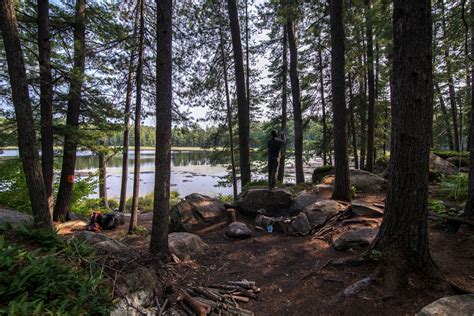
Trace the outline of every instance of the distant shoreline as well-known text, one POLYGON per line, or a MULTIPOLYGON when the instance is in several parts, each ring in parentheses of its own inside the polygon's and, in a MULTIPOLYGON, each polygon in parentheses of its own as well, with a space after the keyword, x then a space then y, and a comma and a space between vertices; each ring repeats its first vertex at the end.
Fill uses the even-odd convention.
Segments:
MULTIPOLYGON (((211 152, 222 149, 220 148, 213 148, 193 147, 185 147, 173 146, 170 150, 177 152, 183 151, 198 152, 211 152)), ((18 150, 18 146, 6 146, 4 147, 0 147, 0 150, 18 150)), ((143 146, 142 145, 141 150, 155 150, 155 146, 143 146)), ((54 150, 60 150, 63 148, 60 146, 55 146, 54 150)), ((129 146, 129 151, 134 150, 134 146, 129 146)))

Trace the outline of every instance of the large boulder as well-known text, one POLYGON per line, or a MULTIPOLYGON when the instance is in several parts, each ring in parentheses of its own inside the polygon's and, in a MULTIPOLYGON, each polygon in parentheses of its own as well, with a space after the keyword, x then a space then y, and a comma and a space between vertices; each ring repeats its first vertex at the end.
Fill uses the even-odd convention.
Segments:
POLYGON ((334 174, 335 171, 334 166, 330 165, 323 165, 325 166, 316 167, 313 172, 312 175, 312 182, 315 183, 319 184, 324 177, 330 175, 334 174))
POLYGON ((214 198, 196 193, 187 196, 170 210, 170 231, 182 231, 193 232, 220 222, 226 220, 226 207, 222 202, 214 198))
POLYGON ((130 316, 153 315, 157 315, 158 311, 156 305, 156 298, 161 296, 163 293, 163 288, 157 274, 153 269, 140 265, 133 267, 133 271, 127 271, 118 274, 118 278, 114 283, 116 287, 116 292, 121 294, 119 298, 110 314, 111 316, 132 315, 130 316))
POLYGON ((311 228, 317 227, 322 225, 331 217, 335 215, 346 208, 345 204, 332 200, 321 200, 323 201, 316 202, 305 207, 303 211, 307 218, 311 228))
POLYGON ((75 235, 75 239, 76 238, 90 245, 98 250, 102 252, 119 252, 128 251, 129 249, 125 244, 103 234, 89 231, 82 231, 75 235))
POLYGON ((457 173, 458 169, 455 165, 448 161, 436 155, 431 153, 430 156, 429 161, 430 179, 434 180, 437 179, 442 175, 452 175, 457 173))
POLYGON ((419 313, 416 314, 416 316, 469 316, 474 315, 474 295, 460 295, 454 296, 444 297, 422 308, 419 313))
POLYGON ((344 233, 335 241, 333 246, 337 250, 345 251, 351 249, 355 250, 360 249, 367 246, 372 242, 376 235, 377 231, 373 229, 369 228, 360 228, 362 229, 351 230, 344 233))
POLYGON ((447 161, 453 164, 454 166, 459 167, 468 167, 470 162, 468 157, 457 156, 453 156, 446 159, 446 161, 447 161))
POLYGON ((369 218, 378 218, 383 217, 384 210, 380 207, 373 205, 368 204, 364 202, 358 201, 352 201, 351 205, 351 209, 354 214, 358 216, 369 218))
POLYGON ((188 260, 203 254, 208 247, 208 245, 197 235, 185 232, 173 232, 175 233, 170 233, 168 237, 169 241, 169 247, 171 252, 175 255, 182 260, 188 260))
MULTIPOLYGON (((377 193, 384 192, 387 187, 387 180, 382 177, 372 173, 366 171, 355 169, 350 169, 350 184, 355 187, 357 192, 370 193, 377 193)), ((328 185, 334 185, 335 175, 331 175, 323 178, 322 183, 328 185)))
POLYGON ((250 229, 245 223, 239 222, 234 222, 227 226, 225 230, 225 234, 227 237, 241 239, 250 237, 252 235, 252 231, 250 229))
POLYGON ((289 214, 292 201, 292 196, 289 190, 283 189, 275 189, 271 190, 269 189, 260 188, 256 189, 251 189, 242 193, 239 197, 236 206, 238 211, 246 215, 255 216, 260 209, 265 209, 269 216, 287 215, 289 214))
POLYGON ((321 199, 317 195, 313 194, 303 191, 303 192, 299 193, 294 199, 291 206, 291 211, 293 212, 297 212, 301 211, 306 207, 316 202, 321 199))
POLYGON ((296 216, 296 217, 292 218, 292 219, 288 227, 288 234, 293 235, 306 235, 310 232, 311 228, 309 221, 305 213, 301 213, 296 216))
POLYGON ((33 218, 31 215, 12 210, 0 208, 0 225, 9 224, 14 228, 23 225, 28 225, 33 223, 33 218))

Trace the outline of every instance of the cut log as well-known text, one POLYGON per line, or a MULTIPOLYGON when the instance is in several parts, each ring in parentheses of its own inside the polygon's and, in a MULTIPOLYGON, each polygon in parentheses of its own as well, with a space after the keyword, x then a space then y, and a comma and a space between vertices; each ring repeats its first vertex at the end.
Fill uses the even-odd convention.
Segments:
POLYGON ((219 230, 227 226, 227 221, 223 221, 218 223, 217 223, 213 225, 197 231, 196 230, 195 234, 200 235, 200 234, 204 234, 218 230, 219 230))
POLYGON ((181 295, 183 300, 196 315, 201 316, 206 316, 211 310, 211 306, 202 303, 196 300, 192 297, 185 291, 181 289, 180 294, 181 295))
POLYGON ((236 209, 231 208, 227 209, 227 223, 230 224, 236 221, 236 214, 235 210, 236 209))

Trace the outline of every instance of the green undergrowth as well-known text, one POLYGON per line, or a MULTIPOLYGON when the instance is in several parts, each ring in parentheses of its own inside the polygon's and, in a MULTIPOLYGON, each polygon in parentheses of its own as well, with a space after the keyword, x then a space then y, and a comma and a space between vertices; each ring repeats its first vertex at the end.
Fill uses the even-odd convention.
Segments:
POLYGON ((14 230, 10 227, 2 227, 0 238, 0 315, 109 315, 113 304, 111 289, 101 266, 97 261, 93 249, 76 239, 62 240, 54 231, 22 226, 14 230))
POLYGON ((468 173, 458 173, 450 176, 443 177, 440 182, 439 186, 437 190, 437 195, 443 198, 448 199, 453 201, 462 202, 466 200, 468 191, 468 173))
POLYGON ((469 158, 469 152, 467 151, 460 151, 442 150, 433 150, 432 153, 444 159, 446 159, 452 157, 460 157, 469 158))

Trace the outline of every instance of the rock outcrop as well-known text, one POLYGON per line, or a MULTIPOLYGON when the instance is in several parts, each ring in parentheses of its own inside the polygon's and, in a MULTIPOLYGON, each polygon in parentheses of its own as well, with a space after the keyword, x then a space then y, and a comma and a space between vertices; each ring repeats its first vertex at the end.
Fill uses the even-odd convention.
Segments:
MULTIPOLYGON (((351 186, 355 187, 357 192, 368 193, 377 193, 384 192, 387 188, 387 180, 382 177, 372 173, 366 171, 354 169, 350 169, 350 182, 351 186)), ((334 185, 335 175, 331 175, 323 178, 322 183, 328 185, 334 185)))
POLYGON ((0 225, 9 224, 14 228, 23 225, 33 224, 33 218, 31 215, 27 214, 17 211, 6 209, 0 208, 0 225))
POLYGON ((455 174, 459 171, 458 170, 456 166, 450 162, 436 155, 431 153, 430 155, 429 162, 430 180, 437 180, 442 175, 451 175, 455 174))
POLYGON ((170 210, 170 231, 178 232, 180 231, 193 232, 212 225, 219 222, 226 220, 226 207, 222 202, 214 198, 196 193, 194 193, 187 196, 170 210))
POLYGON ((77 233, 74 237, 88 244, 93 247, 102 252, 120 252, 125 251, 125 253, 129 249, 125 244, 103 234, 95 232, 87 231, 82 231, 77 233))
POLYGON ((234 222, 230 224, 230 225, 226 227, 225 232, 224 232, 227 237, 241 239, 250 237, 252 235, 252 231, 250 229, 245 223, 239 222, 234 222))
POLYGON ((361 228, 359 229, 351 230, 344 233, 334 242, 334 247, 336 250, 345 251, 351 249, 355 250, 363 248, 367 246, 372 242, 376 235, 377 231, 373 229, 369 228, 361 228))
POLYGON ((208 247, 208 245, 197 235, 185 232, 175 232, 169 234, 169 245, 170 251, 180 259, 183 260, 189 260, 203 254, 208 247))
POLYGON ((319 184, 324 177, 329 175, 333 175, 335 172, 334 166, 330 165, 326 165, 324 166, 316 167, 313 172, 312 175, 312 182, 318 184, 319 184))
POLYGON ((313 228, 323 225, 328 219, 348 207, 344 204, 333 200, 323 200, 315 203, 311 204, 304 208, 303 212, 306 216, 308 220, 310 227, 313 228))
POLYGON ((474 295, 460 295, 454 296, 444 297, 422 308, 419 313, 416 314, 416 316, 446 316, 457 315, 462 316, 474 315, 474 295))
POLYGON ((321 198, 314 194, 309 193, 304 191, 300 193, 294 198, 294 199, 292 203, 291 208, 292 213, 295 213, 301 211, 306 207, 316 202, 321 199, 321 198))
POLYGON ((292 195, 287 189, 272 189, 274 190, 260 188, 258 189, 251 189, 245 192, 240 195, 236 204, 237 210, 243 214, 251 216, 256 216, 258 211, 264 208, 268 216, 288 215, 289 214, 292 202, 292 195))

